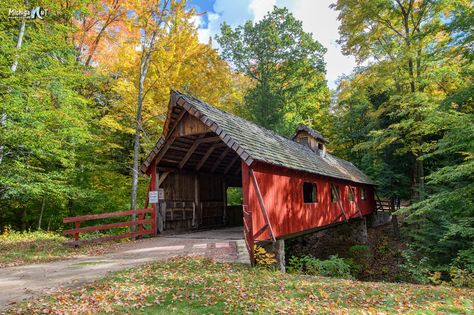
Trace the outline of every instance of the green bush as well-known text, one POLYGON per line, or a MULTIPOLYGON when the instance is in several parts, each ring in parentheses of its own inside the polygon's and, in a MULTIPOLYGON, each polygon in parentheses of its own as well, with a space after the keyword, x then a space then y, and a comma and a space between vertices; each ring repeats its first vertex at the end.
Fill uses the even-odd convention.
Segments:
POLYGON ((344 259, 337 256, 330 256, 328 260, 320 260, 310 256, 306 256, 300 257, 292 256, 289 261, 287 268, 288 273, 300 273, 310 275, 344 278, 348 279, 352 278, 351 273, 351 266, 344 259))
POLYGON ((450 271, 450 285, 458 287, 463 287, 474 288, 474 273, 467 271, 469 270, 461 269, 456 267, 452 267, 450 271))
POLYGON ((350 265, 352 275, 357 276, 361 274, 362 272, 370 270, 371 262, 373 256, 370 250, 370 247, 366 245, 355 245, 349 248, 349 254, 350 258, 345 261, 350 265))

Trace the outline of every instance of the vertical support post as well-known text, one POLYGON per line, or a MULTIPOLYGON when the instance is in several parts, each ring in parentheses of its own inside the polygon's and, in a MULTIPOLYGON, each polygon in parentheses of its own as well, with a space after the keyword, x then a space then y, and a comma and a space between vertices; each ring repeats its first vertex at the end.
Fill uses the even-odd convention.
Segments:
POLYGON ((255 243, 253 235, 253 230, 252 213, 248 206, 249 205, 243 205, 243 211, 244 219, 243 217, 244 225, 244 234, 246 246, 249 253, 249 258, 252 265, 256 264, 255 263, 254 254, 254 243, 255 243))
POLYGON ((195 227, 196 225, 196 206, 194 201, 192 204, 192 227, 195 227))
POLYGON ((198 174, 195 174, 194 177, 194 201, 196 210, 195 212, 200 214, 200 216, 198 221, 198 225, 199 227, 202 223, 202 209, 200 201, 199 186, 199 179, 198 174))
POLYGON ((275 257, 277 262, 278 268, 281 272, 286 272, 285 263, 285 241, 281 239, 277 239, 274 246, 275 252, 275 257))
POLYGON ((391 216, 391 220, 392 224, 393 232, 395 239, 399 239, 400 237, 400 232, 399 228, 397 215, 394 214, 394 212, 398 209, 396 209, 394 200, 393 197, 390 204, 391 216))
MULTIPOLYGON (((160 200, 159 199, 157 204, 153 204, 153 208, 156 215, 155 218, 155 235, 164 231, 164 219, 162 205, 162 201, 160 200)), ((160 174, 161 173, 157 172, 157 169, 156 159, 154 162, 153 171, 155 172, 154 185, 156 191, 160 188, 159 186, 160 178, 160 174)))
MULTIPOLYGON (((75 241, 79 241, 79 232, 76 231, 74 235, 74 237, 75 241)), ((75 228, 77 231, 80 227, 80 221, 75 221, 75 228)))
POLYGON ((249 254, 249 258, 252 265, 255 265, 254 250, 253 224, 252 219, 252 210, 250 206, 249 196, 250 184, 250 173, 248 167, 243 160, 241 161, 242 175, 242 183, 243 205, 242 204, 243 214, 244 237, 247 250, 249 254))
POLYGON ((152 213, 151 211, 152 229, 153 233, 152 235, 156 236, 157 234, 157 216, 156 209, 153 209, 152 213))
POLYGON ((227 189, 225 177, 222 178, 223 184, 223 220, 223 224, 226 225, 227 225, 227 193, 227 189))

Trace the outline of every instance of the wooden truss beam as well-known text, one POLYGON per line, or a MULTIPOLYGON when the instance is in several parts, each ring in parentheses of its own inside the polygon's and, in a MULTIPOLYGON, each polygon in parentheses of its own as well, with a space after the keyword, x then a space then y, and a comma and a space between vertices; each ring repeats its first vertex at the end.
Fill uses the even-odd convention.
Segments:
POLYGON ((206 153, 205 154, 201 159, 197 165, 196 167, 196 171, 199 171, 204 164, 208 159, 209 157, 216 148, 217 146, 216 144, 211 146, 210 146, 206 153))
POLYGON ((355 187, 349 186, 349 188, 352 192, 353 197, 356 207, 357 210, 359 214, 359 217, 362 218, 362 216, 363 216, 361 211, 357 200, 356 191, 355 187))
POLYGON ((339 206, 342 213, 345 219, 345 221, 348 221, 348 217, 346 212, 343 206, 342 201, 340 195, 338 191, 338 189, 336 189, 336 185, 331 185, 331 188, 333 192, 336 197, 338 206, 339 206))
POLYGON ((201 143, 197 142, 199 141, 199 137, 193 144, 190 148, 189 150, 183 158, 179 165, 179 169, 182 169, 183 167, 189 159, 199 145, 201 143))
POLYGON ((203 138, 204 134, 201 134, 198 139, 195 140, 195 141, 189 150, 183 158, 179 165, 179 169, 182 169, 194 152, 200 144, 205 143, 212 143, 218 141, 220 141, 220 138, 218 136, 212 137, 203 138))
POLYGON ((236 162, 236 161, 240 159, 241 158, 237 155, 236 155, 226 168, 224 171, 224 175, 226 175, 230 170, 236 162))
POLYGON ((228 148, 227 146, 218 158, 211 170, 212 173, 216 172, 215 171, 218 167, 222 161, 228 153, 230 150, 229 146, 228 148))
POLYGON ((169 172, 164 172, 160 177, 159 175, 159 179, 157 187, 159 187, 164 181, 168 176, 171 173, 169 172))
POLYGON ((184 109, 177 118, 174 125, 173 126, 169 132, 170 136, 166 142, 164 146, 160 151, 156 158, 155 159, 157 165, 163 157, 171 146, 178 135, 178 131, 177 127, 182 119, 186 113, 184 109))

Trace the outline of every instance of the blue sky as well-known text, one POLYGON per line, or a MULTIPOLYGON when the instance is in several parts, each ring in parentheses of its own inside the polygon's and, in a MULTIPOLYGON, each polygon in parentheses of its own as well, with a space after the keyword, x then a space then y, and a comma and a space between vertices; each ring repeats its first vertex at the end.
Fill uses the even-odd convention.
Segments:
MULTIPOLYGON (((281 7, 285 6, 294 14, 296 18, 302 21, 304 30, 313 34, 313 37, 325 46, 328 50, 325 56, 328 83, 331 88, 335 88, 338 77, 344 74, 350 74, 356 65, 353 57, 342 55, 340 46, 335 42, 338 38, 338 28, 337 13, 328 6, 336 0, 190 0, 189 4, 197 9, 198 13, 207 12, 195 20, 198 27, 200 42, 207 43, 210 37, 214 38, 215 35, 219 33, 220 26, 224 21, 234 27, 243 23, 248 20, 258 22, 270 10, 276 5, 281 7)), ((212 44, 216 47, 215 40, 212 44)))

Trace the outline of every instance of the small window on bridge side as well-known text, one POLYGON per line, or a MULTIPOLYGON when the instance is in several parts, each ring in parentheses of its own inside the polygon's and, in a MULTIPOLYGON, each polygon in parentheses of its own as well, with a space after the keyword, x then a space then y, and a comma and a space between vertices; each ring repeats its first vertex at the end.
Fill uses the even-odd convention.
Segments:
POLYGON ((366 198, 366 193, 365 188, 361 187, 363 188, 360 188, 361 200, 365 200, 366 198))
POLYGON ((304 203, 316 203, 317 201, 317 186, 315 183, 305 182, 304 181, 303 187, 303 191, 304 203))
POLYGON ((352 202, 356 199, 354 197, 355 188, 348 186, 348 200, 352 202))
POLYGON ((340 197, 340 189, 339 185, 331 184, 330 194, 331 196, 331 202, 334 203, 338 201, 340 197))

